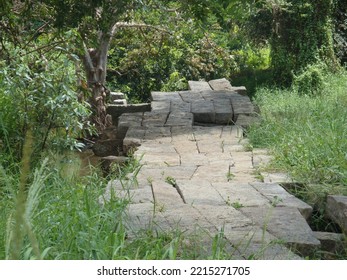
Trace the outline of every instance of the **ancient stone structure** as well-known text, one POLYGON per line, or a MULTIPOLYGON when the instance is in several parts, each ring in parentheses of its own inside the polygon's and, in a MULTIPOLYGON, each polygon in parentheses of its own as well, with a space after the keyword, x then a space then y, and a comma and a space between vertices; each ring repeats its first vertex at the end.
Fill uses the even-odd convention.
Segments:
POLYGON ((132 176, 122 182, 118 180, 110 182, 101 201, 109 199, 111 192, 115 192, 118 197, 128 197, 131 201, 127 213, 126 225, 130 236, 140 229, 152 227, 162 231, 178 229, 187 233, 201 234, 200 241, 210 245, 212 236, 222 233, 236 259, 252 258, 263 259, 299 259, 320 248, 321 242, 305 221, 311 216, 312 207, 287 192, 279 183, 291 179, 280 174, 258 174, 256 169, 271 159, 265 150, 247 150, 247 140, 243 136, 243 129, 256 119, 254 107, 243 87, 233 88, 225 78, 208 82, 189 82, 190 90, 179 92, 152 92, 151 110, 146 112, 124 113, 118 119, 118 131, 124 136, 123 147, 124 152, 134 152, 134 156, 139 160, 142 166, 135 180, 132 176))

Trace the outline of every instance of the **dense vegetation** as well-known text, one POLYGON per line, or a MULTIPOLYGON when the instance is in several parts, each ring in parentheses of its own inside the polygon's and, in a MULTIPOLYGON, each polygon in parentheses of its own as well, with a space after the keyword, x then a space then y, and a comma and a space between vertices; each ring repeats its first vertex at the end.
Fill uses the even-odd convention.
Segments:
MULTIPOLYGON (((122 223, 124 210, 128 202, 115 198, 101 208, 98 201, 106 182, 98 169, 92 169, 87 177, 78 176, 78 164, 66 151, 83 149, 82 139, 95 135, 109 124, 105 108, 109 91, 123 90, 132 102, 147 101, 152 90, 184 90, 187 86, 187 80, 226 78, 234 85, 245 85, 261 110, 261 123, 251 128, 249 135, 252 145, 271 148, 276 159, 271 168, 283 169, 308 186, 307 197, 314 200, 329 193, 346 194, 347 184, 346 162, 347 138, 346 122, 347 80, 344 65, 347 61, 347 3, 342 0, 266 0, 256 1, 144 0, 103 0, 77 1, 45 0, 39 1, 3 0, 0 4, 0 226, 0 258, 24 259, 37 258, 55 259, 210 258, 232 258, 224 249, 222 239, 217 235, 209 251, 196 245, 200 237, 184 237, 179 231, 165 235, 149 231, 140 234, 133 239, 128 239, 122 223)), ((120 177, 139 168, 133 161, 122 173, 114 176, 120 177)))

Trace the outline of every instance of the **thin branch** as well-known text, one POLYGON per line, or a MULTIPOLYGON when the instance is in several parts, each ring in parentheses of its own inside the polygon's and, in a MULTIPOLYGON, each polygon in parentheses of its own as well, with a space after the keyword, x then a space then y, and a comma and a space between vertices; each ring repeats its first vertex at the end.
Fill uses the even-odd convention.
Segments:
POLYGON ((113 25, 113 26, 110 33, 111 37, 113 36, 117 29, 126 28, 147 28, 152 29, 165 33, 171 34, 171 32, 163 28, 157 26, 146 24, 140 23, 122 22, 118 22, 113 25))

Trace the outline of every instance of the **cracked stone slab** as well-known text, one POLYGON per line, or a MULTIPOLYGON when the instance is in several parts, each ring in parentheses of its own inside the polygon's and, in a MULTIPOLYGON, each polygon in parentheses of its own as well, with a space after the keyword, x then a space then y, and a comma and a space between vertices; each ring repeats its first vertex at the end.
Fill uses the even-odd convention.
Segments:
POLYGON ((297 208, 305 219, 308 219, 311 215, 313 210, 311 206, 299 199, 287 192, 283 187, 278 184, 258 183, 252 183, 251 185, 257 190, 265 197, 269 199, 273 205, 279 206, 283 206, 297 208))
POLYGON ((214 100, 213 102, 215 113, 215 123, 218 124, 226 124, 226 125, 234 123, 233 122, 233 110, 230 102, 225 102, 225 100, 214 100))
POLYGON ((240 208, 254 206, 258 206, 269 205, 269 200, 265 198, 255 189, 249 184, 244 184, 229 182, 231 183, 213 183, 213 186, 223 199, 226 203, 235 208, 240 208))
POLYGON ((212 187, 210 182, 203 180, 177 180, 177 184, 180 188, 182 192, 187 203, 194 206, 199 205, 214 205, 216 206, 221 205, 225 205, 225 203, 216 190, 212 187))
POLYGON ((253 224, 252 220, 242 213, 232 207, 225 205, 206 205, 200 204, 198 205, 194 205, 194 208, 208 221, 215 226, 215 228, 219 230, 223 229, 227 225, 232 228, 249 226, 253 224))
POLYGON ((250 218, 261 227, 282 241, 294 250, 299 252, 303 255, 309 255, 320 247, 320 242, 314 235, 311 229, 302 215, 296 208, 286 207, 274 207, 262 206, 260 207, 245 207, 240 209, 240 211, 250 218))
POLYGON ((138 177, 144 179, 142 178, 159 181, 157 180, 165 181, 167 177, 171 177, 177 180, 189 180, 197 169, 197 166, 192 165, 178 166, 169 166, 161 167, 160 169, 155 167, 156 166, 149 166, 147 165, 142 167, 138 175, 138 177))

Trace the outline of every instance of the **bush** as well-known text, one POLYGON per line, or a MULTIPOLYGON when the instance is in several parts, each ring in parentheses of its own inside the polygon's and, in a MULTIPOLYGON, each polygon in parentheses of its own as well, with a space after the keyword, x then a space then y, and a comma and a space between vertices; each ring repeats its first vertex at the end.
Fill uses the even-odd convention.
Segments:
POLYGON ((325 70, 323 65, 321 64, 316 64, 314 65, 310 65, 303 70, 298 76, 294 76, 294 78, 293 85, 295 90, 300 94, 307 94, 311 95, 319 93, 321 93, 323 89, 324 85, 324 72, 325 70))

